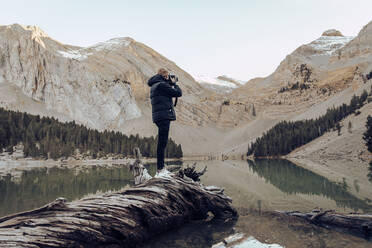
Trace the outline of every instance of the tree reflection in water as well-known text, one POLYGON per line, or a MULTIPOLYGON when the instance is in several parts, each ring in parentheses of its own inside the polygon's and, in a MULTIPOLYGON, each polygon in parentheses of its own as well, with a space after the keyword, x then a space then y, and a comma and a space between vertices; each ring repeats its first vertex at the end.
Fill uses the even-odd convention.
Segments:
MULTIPOLYGON (((2 216, 17 212, 25 211, 39 207, 54 200, 59 197, 64 197, 69 200, 79 199, 88 194, 99 192, 106 192, 112 190, 118 190, 129 184, 133 185, 133 177, 127 165, 118 165, 107 167, 103 165, 93 165, 88 168, 41 168, 23 172, 21 178, 15 179, 9 175, 0 179, 0 216, 2 216)), ((154 175, 156 170, 156 164, 146 165, 150 174, 154 175)))
POLYGON ((339 207, 347 207, 356 211, 361 210, 365 212, 372 212, 372 205, 369 205, 366 200, 361 200, 348 192, 348 186, 344 178, 343 182, 338 183, 330 181, 326 178, 311 171, 298 166, 287 160, 267 159, 256 159, 255 161, 247 160, 250 169, 264 179, 282 191, 289 194, 294 194, 299 193, 311 195, 319 195, 334 200, 339 207))

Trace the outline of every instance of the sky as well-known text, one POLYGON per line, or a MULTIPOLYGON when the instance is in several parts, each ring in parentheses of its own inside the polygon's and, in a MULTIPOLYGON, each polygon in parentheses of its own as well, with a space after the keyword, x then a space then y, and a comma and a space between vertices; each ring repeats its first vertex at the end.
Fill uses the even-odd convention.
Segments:
POLYGON ((356 36, 363 26, 372 20, 372 0, 220 0, 97 0, 1 0, 0 26, 16 23, 24 25, 35 25, 41 27, 50 37, 63 43, 85 47, 116 37, 130 37, 149 46, 174 62, 183 69, 193 75, 206 75, 211 76, 226 75, 241 80, 248 80, 252 78, 271 74, 283 59, 301 45, 312 41, 320 37, 323 31, 333 28, 340 30, 345 36, 356 36))

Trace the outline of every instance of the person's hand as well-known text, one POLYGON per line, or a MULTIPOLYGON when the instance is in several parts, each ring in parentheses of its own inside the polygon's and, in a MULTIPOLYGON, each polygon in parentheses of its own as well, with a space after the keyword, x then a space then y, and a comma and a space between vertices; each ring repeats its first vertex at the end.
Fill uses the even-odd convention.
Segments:
POLYGON ((170 78, 170 79, 174 85, 176 83, 176 79, 173 77, 170 78))

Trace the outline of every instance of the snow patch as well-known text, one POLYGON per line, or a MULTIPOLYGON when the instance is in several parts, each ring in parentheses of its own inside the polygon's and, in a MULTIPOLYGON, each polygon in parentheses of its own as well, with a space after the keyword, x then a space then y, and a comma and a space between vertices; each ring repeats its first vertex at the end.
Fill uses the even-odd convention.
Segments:
POLYGON ((125 37, 127 38, 114 38, 109 40, 105 42, 101 42, 89 47, 75 50, 62 51, 58 51, 58 53, 64 57, 71 59, 82 60, 86 59, 88 56, 94 54, 92 53, 88 53, 89 49, 93 49, 97 51, 113 50, 116 48, 125 47, 130 45, 133 40, 130 38, 125 37))
POLYGON ((337 50, 341 48, 351 41, 354 37, 338 36, 321 36, 321 37, 314 41, 309 44, 311 47, 325 55, 331 55, 337 50))
POLYGON ((202 84, 204 88, 211 90, 217 93, 222 94, 230 93, 232 92, 234 88, 223 86, 211 84, 206 84, 200 83, 202 84))
POLYGON ((75 59, 80 61, 86 59, 92 53, 81 54, 82 50, 80 49, 78 50, 61 51, 58 51, 58 53, 64 57, 71 59, 75 59))
POLYGON ((203 75, 197 75, 193 76, 196 81, 202 84, 209 84, 221 86, 231 88, 236 88, 237 86, 235 84, 228 81, 223 80, 219 79, 216 77, 209 76, 203 75))
POLYGON ((126 38, 114 38, 104 42, 97 43, 97 44, 87 48, 88 49, 94 49, 98 51, 108 50, 112 50, 115 48, 124 46, 125 47, 130 45, 132 41, 132 39, 130 38, 124 37, 126 38))
POLYGON ((224 75, 222 76, 217 77, 206 75, 193 75, 193 77, 198 83, 202 84, 205 88, 209 89, 218 93, 228 93, 232 92, 232 90, 240 86, 241 85, 245 84, 245 82, 241 80, 237 80, 224 75))

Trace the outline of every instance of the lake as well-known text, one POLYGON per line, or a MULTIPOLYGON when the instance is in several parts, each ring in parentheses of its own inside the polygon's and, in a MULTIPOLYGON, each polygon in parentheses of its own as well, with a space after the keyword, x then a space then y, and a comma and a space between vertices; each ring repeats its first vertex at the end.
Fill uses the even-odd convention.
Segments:
MULTIPOLYGON (((290 210, 309 211, 315 208, 332 209, 342 212, 349 212, 372 213, 372 197, 364 189, 372 186, 371 182, 367 180, 356 179, 352 182, 344 180, 337 182, 330 181, 325 177, 285 160, 227 161, 197 161, 197 168, 201 169, 208 165, 207 173, 202 178, 202 183, 209 185, 215 185, 225 188, 225 192, 233 199, 233 204, 237 209, 240 216, 238 220, 226 223, 216 221, 206 222, 193 222, 179 229, 160 236, 145 247, 209 247, 231 234, 238 231, 253 236, 262 242, 269 243, 277 243, 287 247, 346 247, 350 246, 359 247, 370 247, 372 243, 360 238, 309 225, 300 221, 290 221, 271 214, 266 210, 290 210)), ((18 178, 13 178, 9 175, 3 177, 0 181, 0 216, 6 215, 39 207, 54 200, 59 197, 64 197, 70 200, 78 199, 89 194, 118 190, 133 183, 133 178, 129 171, 127 166, 118 164, 108 167, 96 165, 82 168, 42 168, 26 171, 18 178)), ((146 164, 151 175, 155 174, 156 164, 146 164)))

